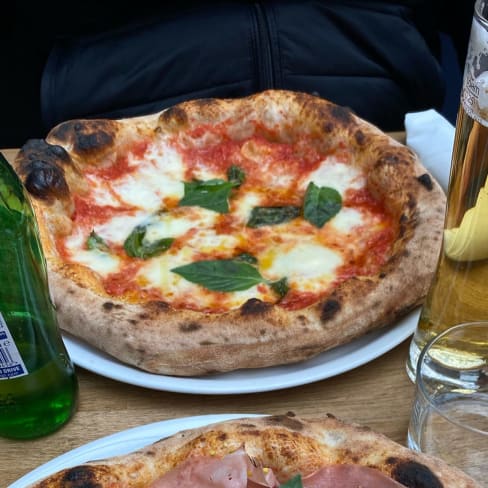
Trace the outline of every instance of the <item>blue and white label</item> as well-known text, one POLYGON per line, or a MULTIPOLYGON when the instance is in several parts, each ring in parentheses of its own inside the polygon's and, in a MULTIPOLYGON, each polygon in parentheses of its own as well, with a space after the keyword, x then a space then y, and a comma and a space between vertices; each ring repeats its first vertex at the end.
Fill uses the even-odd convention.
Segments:
POLYGON ((28 372, 18 350, 2 314, 0 312, 0 380, 15 378, 27 375, 28 372))

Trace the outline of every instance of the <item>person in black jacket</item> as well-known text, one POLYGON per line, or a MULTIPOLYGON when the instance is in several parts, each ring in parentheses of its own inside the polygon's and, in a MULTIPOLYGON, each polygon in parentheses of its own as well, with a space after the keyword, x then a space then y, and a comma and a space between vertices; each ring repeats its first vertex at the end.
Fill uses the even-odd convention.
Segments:
POLYGON ((205 2, 183 0, 159 7, 144 1, 126 6, 121 3, 88 1, 74 5, 36 2, 29 6, 7 3, 0 47, 3 66, 0 82, 2 121, 0 129, 0 147, 19 146, 31 137, 44 137, 50 128, 66 119, 103 117, 118 118, 152 113, 187 99, 207 97, 239 97, 270 88, 297 90, 315 94, 352 109, 360 116, 386 130, 402 130, 405 112, 442 107, 445 87, 440 61, 439 30, 452 31, 461 66, 464 61, 473 9, 474 0, 457 1, 454 7, 436 1, 414 0, 393 1, 367 0, 213 1, 205 2), (446 11, 455 8, 453 15, 446 11))

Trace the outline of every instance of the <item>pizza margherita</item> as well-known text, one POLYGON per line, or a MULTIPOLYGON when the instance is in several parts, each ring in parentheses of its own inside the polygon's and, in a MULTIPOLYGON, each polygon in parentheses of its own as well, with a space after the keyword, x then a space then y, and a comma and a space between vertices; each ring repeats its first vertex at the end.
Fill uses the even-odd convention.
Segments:
POLYGON ((441 240, 445 201, 444 193, 413 152, 342 106, 306 94, 284 91, 266 91, 243 99, 210 99, 189 101, 149 116, 116 120, 72 120, 53 128, 45 140, 29 140, 21 150, 14 164, 33 200, 50 275, 50 284, 62 328, 124 362, 160 374, 197 375, 301 361, 394 321, 421 303, 434 270, 441 240))

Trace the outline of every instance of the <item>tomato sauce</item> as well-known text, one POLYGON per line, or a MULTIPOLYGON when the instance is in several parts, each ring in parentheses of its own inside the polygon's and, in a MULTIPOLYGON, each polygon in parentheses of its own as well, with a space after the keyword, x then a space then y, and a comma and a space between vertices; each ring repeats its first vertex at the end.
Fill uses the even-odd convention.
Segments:
POLYGON ((233 165, 237 165, 246 172, 246 183, 254 187, 266 185, 271 178, 284 174, 295 180, 305 173, 316 169, 325 156, 318 151, 312 141, 311 137, 304 136, 296 141, 289 143, 280 142, 279 133, 255 123, 254 134, 239 140, 233 139, 228 133, 228 129, 223 123, 215 127, 202 126, 190 132, 190 138, 198 139, 208 135, 211 142, 201 147, 196 143, 192 145, 188 144, 187 140, 174 142, 183 158, 188 169, 186 176, 190 179, 196 177, 193 170, 195 161, 210 170, 225 177, 227 169, 233 165))
POLYGON ((320 298, 320 294, 309 292, 302 292, 294 290, 290 290, 278 303, 278 305, 287 310, 298 310, 304 308, 313 304, 320 298))
POLYGON ((138 260, 129 263, 125 263, 121 270, 115 273, 108 275, 103 281, 103 285, 108 294, 115 296, 119 296, 134 291, 134 288, 139 288, 134 279, 141 266, 142 261, 138 260))
POLYGON ((91 201, 76 196, 74 197, 75 209, 72 219, 76 222, 78 226, 86 226, 83 224, 92 224, 96 222, 103 222, 120 213, 120 208, 109 206, 100 206, 91 201))

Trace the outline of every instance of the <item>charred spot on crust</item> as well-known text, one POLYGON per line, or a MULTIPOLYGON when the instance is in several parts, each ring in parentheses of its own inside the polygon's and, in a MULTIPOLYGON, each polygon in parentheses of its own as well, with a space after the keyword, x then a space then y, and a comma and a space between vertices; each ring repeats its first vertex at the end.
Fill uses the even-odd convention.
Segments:
POLYGON ((24 164, 27 165, 29 161, 40 159, 53 163, 58 162, 66 164, 71 163, 71 159, 67 151, 61 146, 47 143, 44 139, 29 139, 24 145, 19 153, 19 156, 24 159, 24 164))
POLYGON ((228 434, 224 432, 223 432, 221 433, 217 436, 217 439, 222 442, 226 441, 228 437, 228 434))
POLYGON ((173 128, 182 127, 186 125, 188 121, 188 116, 186 111, 180 106, 176 105, 176 106, 171 107, 162 112, 159 118, 159 124, 173 128))
POLYGON ((214 98, 200 98, 202 99, 198 99, 193 102, 196 106, 203 110, 208 109, 213 109, 214 106, 218 106, 217 100, 214 98))
POLYGON ((179 330, 183 333, 189 333, 197 331, 201 329, 202 325, 196 322, 189 322, 191 323, 182 324, 179 326, 179 330))
POLYGON ((107 148, 113 145, 115 137, 115 122, 110 120, 99 119, 95 120, 74 120, 65 122, 59 125, 51 131, 50 136, 62 142, 71 143, 73 147, 73 152, 82 155, 93 155, 103 151, 107 148))
POLYGON ((397 165, 399 164, 401 160, 398 156, 397 154, 391 153, 388 152, 380 157, 377 162, 378 164, 383 165, 397 165))
POLYGON ((112 302, 104 302, 102 306, 105 311, 110 311, 114 309, 115 308, 115 304, 112 302))
POLYGON ((62 169, 54 163, 39 159, 30 161, 24 165, 25 177, 24 184, 29 193, 41 199, 48 199, 51 197, 63 198, 69 196, 69 188, 65 179, 64 173, 62 169))
POLYGON ((334 130, 336 126, 349 127, 355 125, 352 116, 352 112, 349 108, 332 104, 328 104, 325 110, 320 110, 322 116, 321 118, 327 122, 323 122, 322 128, 325 133, 330 133, 334 130))
POLYGON ((321 320, 324 322, 330 320, 334 317, 336 313, 340 311, 341 307, 341 305, 339 301, 335 299, 329 299, 324 302, 324 303, 322 307, 321 316, 321 320))
POLYGON ((395 458, 387 458, 387 463, 393 465, 392 476, 394 479, 408 488, 443 488, 443 485, 434 473, 426 466, 414 461, 405 461, 395 458))
MULTIPOLYGON (((256 424, 252 423, 241 423, 239 426, 239 428, 244 429, 256 429, 256 424)), ((258 430, 257 432, 259 432, 258 430)))
POLYGON ((275 415, 273 416, 265 417, 265 422, 271 425, 282 425, 290 429, 290 430, 299 431, 303 430, 304 424, 300 421, 287 415, 275 415))
POLYGON ((75 152, 83 154, 87 154, 97 152, 98 150, 106 147, 112 145, 113 141, 113 134, 107 132, 103 130, 99 130, 95 132, 89 133, 81 129, 75 132, 76 135, 73 147, 75 152))
POLYGON ((160 300, 153 300, 155 301, 148 302, 145 307, 146 311, 150 314, 155 316, 159 315, 163 312, 166 312, 170 307, 168 303, 164 301, 160 300))
POLYGON ((358 129, 354 134, 354 138, 356 142, 358 145, 362 145, 365 143, 366 137, 362 131, 358 129))
POLYGON ((353 120, 352 119, 352 113, 349 108, 338 105, 330 105, 330 114, 335 121, 345 126, 351 124, 353 120))
POLYGON ((433 183, 431 178, 429 174, 425 173, 421 175, 416 179, 419 181, 420 185, 421 184, 429 191, 431 191, 433 188, 433 183))
MULTIPOLYGON (((245 428, 242 429, 243 434, 247 435, 248 436, 259 437, 263 434, 258 430, 256 429, 252 429, 252 428, 248 430, 245 428)), ((251 425, 250 427, 255 427, 251 425)), ((247 426, 242 426, 245 427, 247 426)))
POLYGON ((241 307, 241 315, 254 315, 264 313, 271 308, 272 305, 256 298, 251 298, 244 303, 241 307))
POLYGON ((414 196, 410 193, 408 195, 408 199, 407 204, 408 208, 412 210, 416 207, 417 203, 417 202, 414 196))
POLYGON ((110 473, 106 466, 76 466, 78 467, 71 468, 65 471, 60 481, 63 486, 68 486, 71 488, 100 488, 101 485, 100 480, 105 474, 109 474, 113 480, 113 474, 110 473))
POLYGON ((399 239, 400 238, 404 237, 406 230, 406 229, 405 225, 400 225, 398 235, 399 239))

